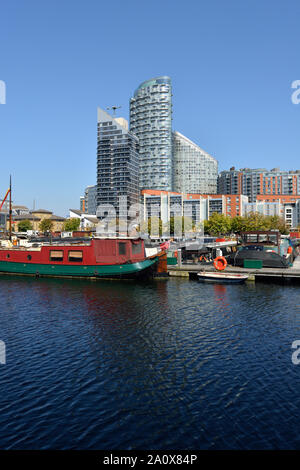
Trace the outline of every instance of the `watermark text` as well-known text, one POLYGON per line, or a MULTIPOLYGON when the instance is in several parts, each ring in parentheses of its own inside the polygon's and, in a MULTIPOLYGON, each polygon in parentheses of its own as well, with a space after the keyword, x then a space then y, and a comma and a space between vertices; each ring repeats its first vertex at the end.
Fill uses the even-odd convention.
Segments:
POLYGON ((4 81, 2 80, 0 80, 0 104, 6 104, 6 85, 4 81))
POLYGON ((294 340, 292 344, 292 349, 295 350, 292 355, 292 363, 295 365, 299 365, 300 363, 300 340, 294 340))
POLYGON ((291 88, 296 90, 292 93, 291 98, 292 103, 297 105, 298 104, 300 103, 300 80, 296 80, 292 82, 291 88))
POLYGON ((0 364, 6 364, 6 346, 4 342, 0 340, 0 364))

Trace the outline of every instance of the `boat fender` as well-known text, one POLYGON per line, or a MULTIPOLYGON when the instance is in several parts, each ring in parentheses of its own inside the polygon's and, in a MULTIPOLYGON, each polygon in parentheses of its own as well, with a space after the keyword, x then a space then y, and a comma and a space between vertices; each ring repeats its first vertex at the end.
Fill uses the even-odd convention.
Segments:
POLYGON ((222 256, 217 256, 219 257, 215 258, 214 263, 213 263, 216 270, 221 271, 225 269, 227 265, 227 263, 226 258, 222 256))

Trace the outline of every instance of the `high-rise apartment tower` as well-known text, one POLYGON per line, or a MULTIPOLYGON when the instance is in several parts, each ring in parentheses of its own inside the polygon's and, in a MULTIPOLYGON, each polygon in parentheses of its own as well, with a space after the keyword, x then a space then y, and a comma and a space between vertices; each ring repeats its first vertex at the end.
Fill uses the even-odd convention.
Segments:
POLYGON ((138 87, 130 101, 130 131, 138 137, 139 141, 140 167, 140 189, 154 189, 171 191, 172 187, 172 98, 171 79, 166 76, 162 76, 145 81, 138 87))
POLYGON ((102 205, 109 204, 113 206, 116 212, 117 218, 119 215, 119 200, 120 196, 127 196, 127 208, 134 204, 139 202, 139 148, 138 139, 135 135, 128 131, 128 124, 126 120, 122 118, 115 118, 98 107, 98 135, 97 158, 97 206, 102 205))

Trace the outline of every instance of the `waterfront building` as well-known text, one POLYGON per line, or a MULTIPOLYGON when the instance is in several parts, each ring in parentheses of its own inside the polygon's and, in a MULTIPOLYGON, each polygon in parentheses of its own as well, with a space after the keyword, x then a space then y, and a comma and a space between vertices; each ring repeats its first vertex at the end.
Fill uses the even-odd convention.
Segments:
POLYGON ((96 229, 96 227, 99 222, 98 218, 93 214, 88 214, 83 211, 75 209, 69 209, 69 218, 71 219, 75 218, 80 220, 80 225, 79 230, 91 230, 96 229))
POLYGON ((230 195, 208 194, 192 194, 173 192, 154 190, 142 190, 143 218, 145 220, 152 216, 157 216, 165 223, 169 223, 171 216, 186 216, 190 217, 196 222, 209 219, 210 215, 214 213, 219 213, 233 217, 239 215, 243 216, 245 213, 245 208, 248 201, 248 197, 243 195, 230 195))
POLYGON ((1 231, 5 230, 5 228, 7 224, 7 220, 8 214, 4 212, 1 211, 0 214, 0 229, 1 231))
POLYGON ((216 159, 202 149, 188 138, 178 132, 173 132, 172 147, 173 145, 173 191, 177 192, 201 194, 217 194, 218 167, 218 163, 216 159))
POLYGON ((96 215, 97 205, 97 185, 91 185, 86 187, 85 191, 84 202, 84 210, 87 214, 96 215))
POLYGON ((266 207, 273 205, 278 207, 278 215, 284 219, 287 226, 291 228, 295 228, 299 227, 300 223, 300 195, 257 195, 257 204, 264 208, 259 210, 267 211, 266 207))
POLYGON ((245 210, 245 214, 248 215, 251 213, 259 213, 265 216, 276 216, 283 217, 282 203, 278 202, 273 202, 257 201, 255 202, 246 204, 245 210))
POLYGON ((80 211, 85 212, 85 198, 84 196, 80 196, 80 201, 79 208, 80 206, 80 211))
MULTIPOLYGON (((0 230, 4 230, 5 228, 8 224, 9 206, 9 202, 5 201, 0 213, 0 230)), ((26 206, 22 205, 13 205, 12 208, 12 217, 21 215, 29 215, 30 211, 29 210, 26 206)), ((0 202, 0 206, 2 202, 2 200, 1 199, 0 202)))
POLYGON ((139 202, 140 193, 139 190, 139 144, 138 139, 132 132, 128 131, 128 126, 125 119, 121 118, 115 118, 102 109, 98 108, 98 134, 97 157, 97 207, 101 205, 110 205, 114 207, 116 212, 117 217, 120 215, 119 198, 123 196, 127 196, 127 209, 133 204, 139 202))
POLYGON ((171 79, 166 76, 162 76, 145 81, 138 87, 130 101, 130 130, 139 138, 140 154, 140 189, 156 189, 170 191, 172 190, 172 179, 173 175, 172 162, 172 96, 171 79))
POLYGON ((251 203, 255 202, 258 195, 300 195, 300 170, 292 171, 281 171, 278 167, 271 170, 263 169, 252 169, 246 168, 238 170, 233 167, 228 171, 223 171, 219 174, 218 181, 218 193, 223 194, 243 194, 248 196, 251 203))
POLYGON ((39 231, 39 226, 42 220, 46 219, 50 219, 52 222, 52 232, 59 232, 63 230, 63 226, 66 219, 63 217, 53 214, 53 212, 43 209, 39 209, 31 212, 19 215, 13 215, 12 220, 14 229, 17 230, 18 224, 20 221, 29 220, 31 223, 34 231, 39 231))
MULTIPOLYGON (((6 227, 9 214, 9 205, 8 201, 4 202, 4 203, 0 212, 0 229, 1 231, 5 230, 6 227)), ((0 200, 0 207, 2 203, 2 200, 0 200)))
POLYGON ((256 212, 268 216, 272 216, 276 215, 282 218, 289 228, 296 229, 300 224, 300 196, 267 196, 259 195, 255 203, 250 203, 247 196, 231 194, 226 195, 216 194, 191 194, 172 192, 149 190, 142 190, 143 218, 145 221, 152 216, 159 217, 164 223, 168 223, 173 215, 187 216, 191 216, 194 221, 204 220, 208 220, 213 213, 219 213, 231 217, 248 215, 256 212))
POLYGON ((30 211, 29 210, 27 206, 21 205, 13 205, 12 208, 12 215, 22 215, 29 214, 30 211))

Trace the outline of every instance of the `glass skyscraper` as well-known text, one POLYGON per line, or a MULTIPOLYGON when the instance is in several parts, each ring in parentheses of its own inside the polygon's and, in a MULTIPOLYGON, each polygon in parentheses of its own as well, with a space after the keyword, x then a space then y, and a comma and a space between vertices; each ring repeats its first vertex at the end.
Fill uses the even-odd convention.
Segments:
POLYGON ((216 194, 217 190, 218 170, 218 161, 193 142, 178 132, 173 132, 173 191, 181 193, 210 194, 216 194))
POLYGON ((98 135, 97 158, 97 206, 102 205, 109 204, 114 207, 117 216, 119 216, 119 196, 127 196, 127 210, 131 205, 139 202, 139 148, 138 139, 135 135, 128 131, 128 124, 126 120, 122 118, 115 118, 98 107, 98 135))
POLYGON ((130 101, 130 131, 138 137, 139 141, 140 167, 140 189, 145 189, 172 190, 172 97, 171 79, 166 76, 162 76, 145 81, 138 87, 130 101))

